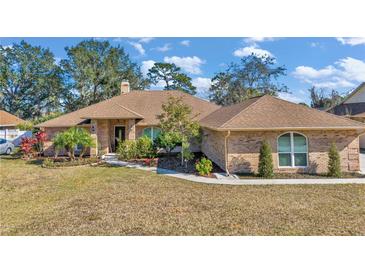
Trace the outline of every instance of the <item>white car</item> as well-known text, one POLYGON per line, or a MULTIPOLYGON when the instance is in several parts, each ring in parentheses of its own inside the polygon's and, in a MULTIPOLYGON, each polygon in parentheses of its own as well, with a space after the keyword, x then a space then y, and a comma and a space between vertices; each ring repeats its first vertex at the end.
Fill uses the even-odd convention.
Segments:
POLYGON ((0 154, 11 154, 11 153, 14 149, 14 144, 6 140, 7 139, 0 138, 0 154))

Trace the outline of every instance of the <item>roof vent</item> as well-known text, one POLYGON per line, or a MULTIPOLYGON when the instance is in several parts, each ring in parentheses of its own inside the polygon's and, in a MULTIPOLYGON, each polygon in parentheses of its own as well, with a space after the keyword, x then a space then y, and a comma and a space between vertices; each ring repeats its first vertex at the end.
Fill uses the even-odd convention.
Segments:
POLYGON ((128 81, 122 81, 121 86, 121 94, 129 93, 130 91, 130 86, 128 81))

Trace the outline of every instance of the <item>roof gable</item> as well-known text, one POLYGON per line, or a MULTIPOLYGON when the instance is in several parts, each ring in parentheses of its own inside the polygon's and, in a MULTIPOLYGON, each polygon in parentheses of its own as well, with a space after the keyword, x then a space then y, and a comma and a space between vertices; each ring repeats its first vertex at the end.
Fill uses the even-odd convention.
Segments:
POLYGON ((365 82, 361 83, 356 89, 347 96, 342 103, 343 104, 360 103, 365 103, 365 82))
POLYGON ((245 104, 245 102, 231 106, 222 108, 205 117, 201 122, 202 126, 223 130, 241 130, 256 129, 260 130, 271 129, 286 129, 291 128, 302 129, 347 128, 365 128, 364 124, 331 114, 304 106, 289 102, 269 95, 265 95, 256 99, 250 99, 251 101, 245 104), (220 117, 225 116, 224 122, 220 117), (242 111, 238 111, 239 107, 242 111), (234 109, 237 111, 232 111, 234 109))
POLYGON ((23 119, 19 118, 18 117, 3 110, 0 110, 0 126, 14 126, 19 124, 25 122, 23 119))
POLYGON ((37 127, 65 127, 77 125, 84 122, 87 119, 140 119, 137 125, 156 125, 159 123, 158 116, 162 111, 162 104, 166 103, 169 96, 175 96, 182 97, 183 102, 192 107, 193 115, 198 121, 220 107, 210 102, 180 91, 131 91, 128 93, 122 94, 98 103, 64 115, 37 125, 37 127))

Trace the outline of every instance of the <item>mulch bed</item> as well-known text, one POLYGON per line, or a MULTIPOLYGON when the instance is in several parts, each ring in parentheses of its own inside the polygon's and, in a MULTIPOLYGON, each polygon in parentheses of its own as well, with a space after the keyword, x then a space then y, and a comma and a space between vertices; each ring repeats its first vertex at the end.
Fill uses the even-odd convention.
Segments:
MULTIPOLYGON (((205 156, 201 153, 195 153, 194 155, 194 159, 188 161, 186 166, 181 166, 181 159, 176 156, 178 155, 173 155, 169 156, 165 155, 159 158, 158 161, 157 167, 160 168, 172 170, 179 172, 194 174, 197 174, 195 167, 195 162, 205 156)), ((218 173, 225 172, 219 167, 213 163, 213 168, 212 173, 218 173)))
POLYGON ((99 158, 94 157, 80 158, 82 159, 77 158, 72 161, 69 158, 63 157, 59 158, 55 158, 57 159, 51 158, 39 158, 35 161, 40 162, 42 167, 48 168, 69 167, 78 166, 89 165, 93 165, 97 164, 101 162, 99 158))

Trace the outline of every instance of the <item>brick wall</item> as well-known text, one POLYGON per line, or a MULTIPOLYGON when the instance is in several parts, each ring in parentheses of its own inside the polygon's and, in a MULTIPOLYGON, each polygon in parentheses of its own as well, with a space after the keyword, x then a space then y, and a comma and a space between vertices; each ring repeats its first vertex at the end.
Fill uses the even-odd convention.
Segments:
POLYGON ((225 170, 225 155, 224 136, 228 133, 224 132, 212 131, 213 130, 204 129, 203 132, 201 148, 202 152, 210 159, 224 170, 225 170))
MULTIPOLYGON (((257 172, 258 168, 259 152, 263 140, 267 140, 272 149, 275 172, 298 172, 321 173, 327 172, 328 156, 328 151, 332 142, 335 142, 339 151, 341 159, 341 167, 343 171, 348 172, 359 171, 359 141, 358 137, 359 133, 355 131, 301 131, 299 132, 307 137, 308 143, 308 167, 304 169, 294 168, 278 168, 277 140, 278 136, 286 132, 283 131, 267 131, 265 132, 232 132, 228 140, 228 168, 231 173, 242 172, 257 172)), ((203 144, 203 152, 211 159, 224 170, 224 137, 227 132, 215 132, 204 130, 207 135, 203 144)))
MULTIPOLYGON (((44 155, 49 157, 54 156, 55 152, 52 140, 57 133, 65 131, 70 128, 66 127, 53 127, 51 128, 45 128, 43 129, 45 132, 47 136, 46 142, 44 144, 44 155)), ((61 150, 58 155, 60 156, 64 156, 66 155, 66 151, 65 150, 61 150)), ((90 131, 90 128, 88 127, 83 127, 88 131, 90 131)), ((90 151, 86 151, 85 155, 91 154, 90 153, 90 151)))

